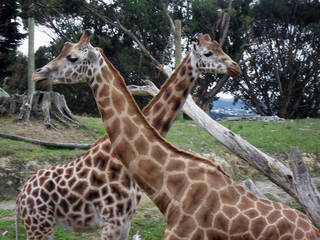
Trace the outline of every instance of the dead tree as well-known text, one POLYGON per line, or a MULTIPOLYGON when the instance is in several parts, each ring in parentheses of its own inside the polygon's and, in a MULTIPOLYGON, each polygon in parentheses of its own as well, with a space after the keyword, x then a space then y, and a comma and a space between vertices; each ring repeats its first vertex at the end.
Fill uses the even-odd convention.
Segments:
POLYGON ((7 115, 11 115, 19 112, 18 120, 30 125, 31 123, 30 118, 32 116, 36 118, 40 118, 41 113, 44 118, 44 123, 47 128, 56 129, 51 119, 51 115, 53 117, 67 126, 71 123, 77 126, 81 125, 78 120, 76 120, 71 111, 67 105, 64 95, 57 93, 59 92, 54 92, 34 91, 30 96, 26 95, 22 95, 16 94, 12 95, 8 98, 0 98, 0 116, 7 115))

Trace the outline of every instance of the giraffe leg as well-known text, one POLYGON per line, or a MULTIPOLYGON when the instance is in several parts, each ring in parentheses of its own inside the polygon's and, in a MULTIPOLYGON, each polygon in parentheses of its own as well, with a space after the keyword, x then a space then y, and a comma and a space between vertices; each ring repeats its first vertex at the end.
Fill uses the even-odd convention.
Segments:
POLYGON ((36 216, 31 216, 33 217, 28 218, 28 223, 27 225, 25 221, 23 221, 24 225, 27 235, 27 239, 30 240, 53 240, 54 235, 56 227, 56 222, 54 217, 48 213, 48 215, 37 214, 36 216))
POLYGON ((122 228, 120 236, 120 240, 126 240, 128 239, 131 225, 131 221, 130 223, 131 220, 129 220, 125 221, 122 225, 122 228))
POLYGON ((117 226, 117 224, 113 222, 111 223, 109 222, 104 225, 101 232, 101 239, 104 240, 120 240, 121 232, 121 227, 119 226, 117 226))

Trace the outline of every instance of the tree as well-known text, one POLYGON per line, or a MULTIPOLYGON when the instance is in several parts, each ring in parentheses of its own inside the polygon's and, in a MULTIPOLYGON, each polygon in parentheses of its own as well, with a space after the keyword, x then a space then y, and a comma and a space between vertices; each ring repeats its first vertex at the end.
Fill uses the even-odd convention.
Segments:
POLYGON ((8 78, 12 73, 8 67, 14 62, 16 49, 20 43, 20 42, 26 35, 19 33, 18 27, 19 25, 18 20, 19 14, 19 10, 20 6, 17 1, 13 0, 0 0, 0 67, 1 65, 0 74, 0 86, 7 82, 8 78))
POLYGON ((245 54, 250 60, 243 65, 243 74, 236 79, 230 86, 229 90, 233 92, 237 97, 243 101, 257 113, 264 115, 277 115, 284 118, 299 118, 319 115, 319 107, 320 97, 318 93, 319 89, 320 63, 319 61, 320 53, 320 21, 319 17, 320 11, 320 3, 307 1, 267 1, 263 0, 254 7, 253 11, 255 19, 251 26, 252 29, 250 37, 255 43, 246 49, 245 54), (254 54, 259 51, 258 55, 254 54))

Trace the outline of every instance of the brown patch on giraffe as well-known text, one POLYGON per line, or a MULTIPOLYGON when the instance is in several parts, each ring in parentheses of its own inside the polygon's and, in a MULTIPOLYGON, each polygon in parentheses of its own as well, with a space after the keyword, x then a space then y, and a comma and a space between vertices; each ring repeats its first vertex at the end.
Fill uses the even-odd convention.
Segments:
POLYGON ((279 239, 280 236, 279 235, 276 227, 274 226, 268 226, 263 233, 263 239, 279 239))
POLYGON ((165 164, 166 160, 168 155, 167 154, 159 145, 154 145, 156 146, 152 146, 151 152, 151 156, 159 163, 163 165, 165 164))
POLYGON ((163 169, 157 164, 148 159, 146 160, 140 160, 137 167, 137 174, 143 177, 144 180, 155 188, 158 189, 160 189, 161 188, 163 184, 163 180, 164 176, 163 169))
POLYGON ((186 167, 184 162, 182 160, 172 159, 171 159, 166 168, 166 171, 170 172, 171 171, 183 171, 185 168, 186 167))
MULTIPOLYGON (((284 218, 283 217, 278 221, 277 221, 276 225, 279 231, 280 235, 282 235, 286 233, 290 233, 291 231, 291 234, 294 230, 295 226, 294 226, 284 218)), ((302 227, 301 222, 298 221, 297 224, 297 226, 302 227)), ((307 224, 306 224, 307 226, 309 225, 307 224)))
POLYGON ((155 104, 153 108, 153 114, 159 113, 158 112, 161 108, 163 105, 163 103, 159 102, 155 104))
POLYGON ((67 213, 69 209, 69 206, 65 199, 61 199, 59 203, 59 206, 63 209, 64 213, 67 213))
POLYGON ((183 66, 180 72, 180 76, 183 77, 185 75, 186 71, 186 66, 183 66))
POLYGON ((109 89, 107 85, 105 84, 104 84, 99 88, 99 92, 98 97, 101 98, 108 97, 109 95, 109 89))
POLYGON ((99 198, 100 195, 98 190, 90 190, 86 193, 85 198, 86 200, 91 201, 95 200, 95 199, 99 198))
POLYGON ((118 180, 120 177, 122 169, 122 165, 115 162, 116 161, 111 161, 109 165, 107 173, 108 175, 108 179, 111 181, 118 181, 118 180))
POLYGON ((107 131, 111 142, 114 142, 118 136, 120 132, 120 124, 121 124, 119 119, 117 117, 110 125, 110 127, 107 131))
MULTIPOLYGON (((227 232, 228 230, 229 221, 228 220, 220 211, 215 217, 214 222, 214 228, 215 228, 224 232, 227 232)), ((209 239, 213 239, 215 238, 211 238, 209 239)))
POLYGON ((175 200, 180 201, 180 200, 182 197, 189 184, 190 184, 188 180, 185 176, 184 174, 177 174, 173 175, 169 175, 168 178, 167 183, 167 187, 169 191, 172 195, 175 200))
POLYGON ((141 135, 135 140, 134 144, 135 148, 137 151, 139 155, 146 155, 148 153, 149 149, 149 145, 147 141, 143 135, 141 135))
POLYGON ((138 184, 147 194, 151 195, 155 193, 155 191, 150 185, 145 182, 143 178, 141 178, 137 173, 136 175, 134 172, 133 177, 138 184))
POLYGON ((268 223, 271 224, 275 223, 281 216, 282 215, 280 211, 279 210, 275 210, 271 212, 267 218, 268 223))
POLYGON ((164 100, 166 100, 170 97, 172 93, 172 90, 169 86, 165 91, 164 96, 164 100))
POLYGON ((296 212, 291 209, 289 210, 283 210, 283 213, 285 217, 289 220, 294 223, 296 222, 297 215, 296 212))
POLYGON ((250 208, 254 208, 255 206, 254 207, 254 202, 249 199, 245 196, 241 196, 240 202, 237 205, 237 207, 243 211, 250 208))
MULTIPOLYGON (((297 224, 297 225, 305 231, 310 231, 311 226, 310 225, 305 219, 299 218, 297 224)), ((292 226, 291 223, 290 226, 292 226)))
POLYGON ((209 208, 205 206, 199 209, 195 216, 196 216, 196 219, 199 225, 204 228, 208 228, 212 226, 213 214, 214 212, 209 208))
POLYGON ((59 186, 57 187, 57 191, 62 197, 67 195, 68 191, 68 189, 67 188, 63 188, 59 186))
POLYGON ((179 219, 180 215, 180 211, 179 207, 178 207, 173 203, 170 207, 167 212, 168 212, 167 217, 167 227, 169 230, 173 230, 171 229, 174 228, 179 219))
POLYGON ((261 234, 261 233, 267 224, 264 218, 260 216, 261 217, 255 218, 257 219, 252 220, 251 225, 251 231, 255 238, 258 238, 261 234))
POLYGON ((82 178, 86 179, 90 170, 89 168, 85 168, 81 169, 81 171, 77 174, 78 178, 82 179, 80 178, 82 178))
POLYGON ((95 168, 97 168, 102 171, 105 171, 107 166, 107 164, 110 158, 109 156, 105 156, 103 153, 99 152, 98 154, 94 156, 93 160, 93 164, 95 168))
POLYGON ((190 236, 190 235, 194 230, 196 227, 196 225, 194 219, 190 216, 188 216, 184 215, 180 221, 175 231, 179 238, 184 238, 190 236))
POLYGON ((256 206, 261 215, 265 216, 268 215, 268 214, 273 208, 260 202, 258 202, 257 201, 256 206))
POLYGON ((70 176, 73 175, 73 170, 75 170, 71 167, 72 168, 67 168, 65 172, 66 174, 66 175, 70 176))
POLYGON ((136 136, 139 131, 139 130, 133 122, 128 118, 124 118, 123 120, 124 124, 124 130, 127 137, 131 140, 136 136))
POLYGON ((159 131, 162 126, 162 121, 166 113, 166 109, 165 109, 159 113, 153 120, 152 122, 152 126, 159 131))
POLYGON ((113 193, 116 197, 117 200, 121 200, 121 199, 129 197, 128 196, 128 195, 126 191, 122 191, 119 185, 117 184, 110 184, 110 189, 111 193, 113 193))
POLYGON ((73 205, 72 211, 77 212, 79 212, 80 211, 83 204, 82 200, 80 200, 74 207, 73 205))
MULTIPOLYGON (((103 119, 107 119, 112 118, 112 117, 115 113, 114 112, 111 108, 105 109, 103 109, 99 108, 102 120, 103 119)), ((109 136, 109 133, 108 134, 109 136)))
POLYGON ((85 181, 80 181, 76 183, 76 184, 72 189, 72 191, 74 191, 80 194, 83 194, 86 189, 87 189, 88 185, 89 184, 85 181))
POLYGON ((304 237, 304 233, 299 229, 297 229, 294 236, 296 240, 297 239, 303 239, 304 237))
POLYGON ((118 156, 122 163, 127 167, 129 166, 130 162, 131 162, 136 158, 136 154, 133 148, 129 142, 125 139, 122 139, 120 143, 114 147, 114 151, 118 156))
POLYGON ((168 206, 171 201, 171 200, 165 192, 160 193, 157 197, 153 199, 153 202, 157 205, 159 209, 162 213, 163 214, 165 214, 168 206))
MULTIPOLYGON (((256 218, 258 215, 259 217, 259 214, 257 210, 253 209, 250 209, 248 210, 243 213, 251 219, 256 218)), ((277 218, 276 220, 278 220, 277 218)))
POLYGON ((203 181, 205 178, 206 169, 202 168, 188 168, 188 173, 187 171, 188 177, 192 180, 196 180, 203 181))
POLYGON ((240 196, 238 192, 237 192, 233 186, 229 186, 229 187, 219 192, 220 194, 221 201, 225 204, 229 204, 234 205, 239 201, 240 196))
POLYGON ((239 215, 233 219, 231 223, 230 234, 244 233, 245 232, 248 230, 249 220, 248 218, 243 215, 239 215))
POLYGON ((50 181, 47 181, 45 185, 44 186, 44 187, 49 193, 55 189, 55 185, 53 181, 52 180, 48 180, 50 181))
POLYGON ((193 183, 190 188, 188 194, 185 198, 182 203, 182 207, 185 213, 189 214, 193 214, 196 210, 201 204, 205 197, 208 191, 208 188, 206 184, 202 183, 193 183))
POLYGON ((93 170, 91 171, 90 182, 90 186, 94 186, 99 187, 104 183, 106 182, 105 173, 98 174, 95 170, 93 170))
POLYGON ((222 207, 222 210, 224 214, 225 215, 229 218, 231 218, 238 214, 239 210, 236 208, 232 206, 226 205, 222 207))
POLYGON ((115 108, 118 113, 119 114, 120 114, 125 110, 126 106, 126 102, 122 94, 118 91, 114 89, 113 89, 111 93, 112 104, 114 108, 115 108))
POLYGON ((183 91, 184 90, 189 86, 186 79, 185 79, 179 83, 175 88, 176 91, 183 91))
POLYGON ((72 205, 80 198, 78 196, 71 193, 72 194, 69 194, 67 198, 66 198, 68 202, 72 205))
POLYGON ((197 229, 197 231, 192 235, 191 240, 200 240, 204 239, 204 234, 203 230, 199 229, 197 229))
POLYGON ((208 181, 208 185, 211 186, 215 186, 215 189, 219 189, 225 187, 226 184, 224 180, 224 177, 221 172, 212 169, 208 169, 207 179, 208 181))
POLYGON ((36 198, 37 198, 39 193, 39 188, 34 189, 32 192, 32 196, 36 198))

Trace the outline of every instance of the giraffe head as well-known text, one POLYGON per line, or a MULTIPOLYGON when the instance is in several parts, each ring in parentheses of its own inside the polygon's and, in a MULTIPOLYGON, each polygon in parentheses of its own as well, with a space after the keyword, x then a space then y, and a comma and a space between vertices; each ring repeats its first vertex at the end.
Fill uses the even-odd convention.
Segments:
POLYGON ((199 71, 207 72, 211 73, 226 74, 233 77, 241 73, 239 65, 231 59, 231 57, 226 54, 221 48, 218 42, 212 40, 208 34, 202 35, 204 34, 198 34, 198 43, 194 43, 192 48, 192 52, 195 57, 195 63, 199 71))
POLYGON ((66 42, 59 56, 54 59, 46 65, 41 68, 35 70, 33 74, 33 80, 41 85, 45 86, 52 82, 53 84, 62 83, 69 84, 82 82, 86 82, 90 81, 93 77, 95 68, 99 65, 99 61, 100 49, 93 47, 90 43, 91 33, 89 30, 85 30, 81 38, 78 43, 66 42))

